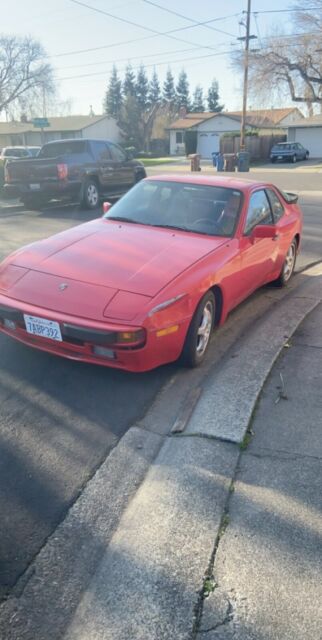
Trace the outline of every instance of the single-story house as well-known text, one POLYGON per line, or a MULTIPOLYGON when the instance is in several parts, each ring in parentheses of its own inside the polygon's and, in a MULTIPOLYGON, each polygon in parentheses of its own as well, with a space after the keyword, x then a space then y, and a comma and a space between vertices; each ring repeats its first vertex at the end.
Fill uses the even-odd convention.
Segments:
MULTIPOLYGON (((242 112, 225 112, 215 113, 211 112, 191 113, 187 113, 181 112, 181 116, 168 127, 170 138, 170 155, 181 155, 185 153, 184 136, 185 131, 190 130, 195 130, 198 132, 197 143, 197 153, 204 158, 211 158, 211 153, 219 151, 220 145, 220 137, 225 133, 236 132, 240 131, 242 112)), ((246 130, 269 134, 287 129, 287 122, 292 122, 293 118, 297 120, 302 116, 301 112, 296 108, 290 108, 288 109, 274 109, 266 110, 248 111, 246 117, 246 130)))
POLYGON ((0 122, 0 149, 9 146, 15 145, 40 146, 46 142, 56 140, 71 138, 86 138, 110 140, 113 142, 119 142, 121 138, 120 130, 115 120, 106 115, 94 116, 81 116, 48 117, 49 127, 43 129, 43 131, 34 127, 32 122, 0 122))
POLYGON ((309 152, 311 158, 322 158, 322 113, 290 124, 288 128, 288 141, 301 143, 309 152))

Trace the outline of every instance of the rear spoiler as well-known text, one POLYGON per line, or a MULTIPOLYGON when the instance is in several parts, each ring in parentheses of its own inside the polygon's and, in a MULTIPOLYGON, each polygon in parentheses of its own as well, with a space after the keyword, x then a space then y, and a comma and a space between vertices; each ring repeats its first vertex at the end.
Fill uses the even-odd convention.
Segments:
POLYGON ((295 204, 299 201, 298 200, 299 195, 295 193, 291 192, 282 192, 283 195, 285 200, 290 204, 295 204))

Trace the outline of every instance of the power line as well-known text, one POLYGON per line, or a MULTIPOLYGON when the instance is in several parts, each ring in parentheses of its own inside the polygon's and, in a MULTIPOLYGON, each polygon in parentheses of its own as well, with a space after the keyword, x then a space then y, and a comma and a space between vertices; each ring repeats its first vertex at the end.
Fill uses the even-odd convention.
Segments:
MULTIPOLYGON (((188 44, 192 45, 197 48, 206 48, 211 50, 215 50, 215 47, 208 45, 200 45, 196 43, 179 38, 171 34, 201 26, 207 25, 217 20, 215 19, 204 21, 191 25, 170 30, 163 32, 158 31, 120 17, 87 4, 78 0, 68 0, 71 2, 107 16, 139 28, 152 32, 152 36, 141 37, 108 45, 97 47, 83 49, 59 54, 55 54, 49 57, 60 57, 101 50, 107 48, 129 44, 150 39, 159 36, 164 36, 188 44)), ((233 34, 232 37, 236 37, 233 34)))
MULTIPOLYGON (((160 66, 179 63, 184 62, 188 62, 207 58, 220 56, 230 54, 231 50, 223 52, 219 52, 211 54, 207 54, 202 56, 195 56, 191 58, 184 58, 174 61, 164 61, 157 63, 152 63, 144 66, 147 68, 156 66, 160 66)), ((57 77, 55 78, 59 81, 92 77, 96 77, 102 75, 106 75, 107 71, 101 71, 93 73, 86 74, 82 74, 74 76, 61 77, 61 78, 57 77)), ((138 65, 133 67, 134 70, 139 69, 140 65, 138 65)), ((122 71, 126 69, 124 68, 119 70, 122 71)))
MULTIPOLYGON (((315 7, 310 7, 312 8, 298 9, 289 9, 271 10, 253 11, 252 14, 262 14, 281 13, 304 13, 312 11, 315 12, 319 12, 319 9, 315 7)), ((243 13, 247 13, 244 10, 243 13)))
MULTIPOLYGON (((156 3, 151 0, 141 0, 145 3, 155 7, 161 10, 176 16, 184 19, 196 25, 200 23, 197 21, 185 15, 164 7, 156 3)), ((234 35, 225 31, 216 28, 209 25, 203 25, 204 27, 217 32, 234 37, 234 35)), ((232 14, 223 18, 217 18, 212 21, 214 22, 220 21, 231 17, 235 17, 241 14, 239 13, 232 14)))

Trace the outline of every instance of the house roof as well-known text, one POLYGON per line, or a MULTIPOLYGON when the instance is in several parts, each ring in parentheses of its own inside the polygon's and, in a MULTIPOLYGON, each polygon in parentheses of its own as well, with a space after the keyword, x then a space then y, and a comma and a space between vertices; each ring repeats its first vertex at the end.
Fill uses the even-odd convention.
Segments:
MULTIPOLYGON (((79 131, 108 117, 107 115, 91 116, 77 115, 79 116, 49 117, 48 118, 51 127, 45 129, 55 132, 60 131, 79 131)), ((23 123, 19 122, 0 122, 0 134, 7 134, 24 133, 37 130, 33 125, 32 122, 23 123)))
MULTIPOLYGON (((304 117, 300 110, 296 107, 289 107, 291 108, 271 109, 248 110, 247 114, 249 117, 258 119, 259 123, 262 120, 268 120, 272 122, 276 125, 278 124, 285 118, 292 113, 297 112, 298 117, 304 117)), ((236 111, 231 113, 231 115, 235 115, 241 117, 243 111, 236 111)))
MULTIPOLYGON (((277 125, 286 117, 292 113, 297 112, 299 119, 302 114, 297 107, 293 108, 275 109, 249 110, 246 115, 246 123, 251 126, 256 127, 270 128, 277 125)), ((179 118, 168 127, 168 129, 188 129, 200 124, 208 119, 223 116, 236 120, 240 120, 242 116, 242 111, 235 111, 231 112, 225 111, 214 113, 216 112, 187 113, 184 118, 179 118)))
POLYGON ((304 118, 301 120, 296 121, 289 125, 288 124, 288 128, 309 127, 322 127, 322 114, 319 114, 308 118, 304 118))

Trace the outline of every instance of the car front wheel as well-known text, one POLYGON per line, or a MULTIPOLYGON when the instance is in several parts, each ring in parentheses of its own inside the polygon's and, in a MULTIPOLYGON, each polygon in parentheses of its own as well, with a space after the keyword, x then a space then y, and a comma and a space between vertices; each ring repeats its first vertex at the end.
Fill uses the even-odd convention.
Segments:
POLYGON ((297 251, 297 243, 295 239, 294 239, 291 244, 287 252, 279 278, 275 281, 278 286, 286 286, 290 279, 294 271, 296 261, 297 251))
POLYGON ((292 157, 292 162, 295 163, 297 162, 297 156, 294 154, 292 157))
POLYGON ((183 363, 187 366, 192 368, 200 365, 204 358, 209 345, 211 334, 214 326, 215 316, 215 298, 212 292, 210 290, 202 299, 199 304, 192 319, 186 338, 182 354, 183 363))

